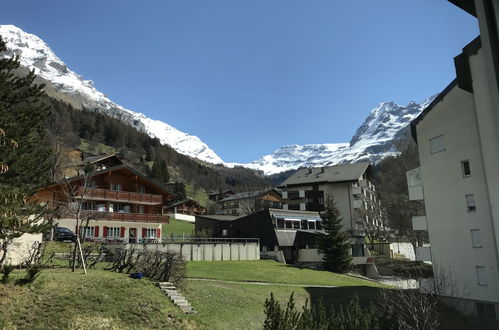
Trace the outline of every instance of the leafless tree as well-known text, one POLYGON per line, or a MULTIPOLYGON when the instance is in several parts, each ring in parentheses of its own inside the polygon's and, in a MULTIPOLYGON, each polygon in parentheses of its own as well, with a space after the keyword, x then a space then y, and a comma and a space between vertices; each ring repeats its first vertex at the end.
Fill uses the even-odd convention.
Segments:
POLYGON ((371 249, 374 249, 374 240, 385 241, 388 237, 389 233, 388 232, 387 223, 385 213, 377 196, 373 194, 371 198, 362 194, 362 201, 363 207, 357 209, 354 218, 357 223, 362 227, 364 233, 370 241, 371 249))
POLYGON ((82 175, 80 180, 75 183, 65 179, 61 186, 64 198, 62 202, 60 215, 65 217, 69 217, 75 221, 75 225, 76 243, 73 248, 71 261, 72 271, 74 272, 77 265, 77 256, 79 250, 82 265, 86 274, 86 270, 81 243, 85 241, 86 235, 86 229, 89 225, 91 221, 99 218, 99 212, 96 210, 88 209, 87 204, 89 200, 90 188, 94 172, 92 171, 87 171, 82 175))

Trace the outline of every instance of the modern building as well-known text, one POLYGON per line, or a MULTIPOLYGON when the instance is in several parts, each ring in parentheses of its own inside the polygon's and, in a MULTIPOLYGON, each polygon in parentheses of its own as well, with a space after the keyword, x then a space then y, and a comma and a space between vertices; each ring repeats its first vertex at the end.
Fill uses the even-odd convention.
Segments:
POLYGON ((429 231, 430 247, 419 253, 419 257, 431 259, 437 281, 446 278, 449 283, 437 287, 438 293, 447 298, 468 315, 474 315, 480 318, 497 320, 499 315, 499 118, 499 49, 498 28, 499 6, 497 1, 484 0, 470 1, 450 0, 456 5, 479 19, 480 36, 463 48, 463 52, 454 59, 457 77, 425 110, 412 124, 413 136, 419 147, 420 167, 407 173, 410 199, 424 201, 426 214, 413 218, 413 229, 429 231))
POLYGON ((332 197, 343 218, 343 229, 355 235, 362 235, 364 228, 364 221, 368 221, 374 225, 382 225, 379 217, 372 215, 365 220, 367 212, 362 212, 371 209, 375 206, 379 209, 380 201, 376 198, 375 187, 370 181, 371 175, 371 165, 367 162, 357 163, 315 168, 301 168, 277 187, 282 190, 283 210, 318 211, 323 211, 328 197, 332 197))
POLYGON ((232 195, 223 199, 219 200, 219 204, 221 204, 223 210, 223 214, 228 215, 235 215, 239 216, 246 215, 262 210, 270 208, 275 208, 277 209, 282 208, 282 201, 280 192, 275 189, 269 189, 267 190, 259 190, 247 192, 243 192, 232 195))
MULTIPOLYGON (((91 219, 88 226, 84 227, 86 237, 90 240, 111 241, 119 241, 137 243, 160 240, 162 235, 161 228, 163 224, 168 223, 169 217, 162 213, 163 206, 169 202, 173 197, 165 188, 136 170, 124 164, 103 168, 102 166, 91 175, 81 174, 49 185, 37 191, 33 198, 38 201, 47 203, 51 207, 58 208, 59 212, 56 221, 60 227, 65 227, 77 232, 75 217, 72 212, 76 207, 82 207, 81 215, 91 219)), ((97 169, 101 164, 96 164, 97 169)))
MULTIPOLYGON (((323 255, 318 252, 317 245, 317 233, 323 233, 322 222, 319 212, 286 210, 269 208, 246 216, 239 217, 227 215, 213 215, 197 216, 195 227, 198 233, 203 233, 216 238, 258 238, 260 242, 260 250, 261 258, 271 258, 283 262, 292 264, 297 263, 323 263, 323 255)), ((371 277, 377 277, 377 272, 374 261, 365 245, 363 237, 352 242, 353 265, 357 265, 361 272, 371 277)))

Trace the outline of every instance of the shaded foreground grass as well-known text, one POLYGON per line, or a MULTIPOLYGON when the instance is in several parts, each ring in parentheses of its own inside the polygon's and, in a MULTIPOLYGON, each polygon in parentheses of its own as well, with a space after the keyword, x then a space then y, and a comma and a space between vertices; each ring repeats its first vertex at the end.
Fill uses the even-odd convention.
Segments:
POLYGON ((195 278, 217 279, 231 281, 250 281, 307 285, 346 286, 365 286, 382 287, 376 282, 364 280, 350 276, 312 269, 299 268, 287 265, 270 260, 260 260, 258 261, 218 261, 214 262, 204 261, 189 262, 187 267, 188 273, 188 277, 195 278))
POLYGON ((177 328, 182 327, 188 322, 167 316, 181 313, 172 305, 152 282, 133 280, 124 275, 101 270, 90 270, 87 276, 80 272, 72 273, 67 269, 49 269, 43 271, 33 284, 24 286, 0 285, 0 328, 27 328, 31 329, 58 328, 101 328, 130 329, 163 328, 177 328))

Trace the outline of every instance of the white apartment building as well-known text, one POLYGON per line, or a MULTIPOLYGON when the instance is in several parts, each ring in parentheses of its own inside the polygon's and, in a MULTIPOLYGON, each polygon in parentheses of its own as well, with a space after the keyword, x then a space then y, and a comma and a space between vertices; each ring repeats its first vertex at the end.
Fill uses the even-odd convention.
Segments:
POLYGON ((468 315, 472 315, 485 319, 498 319, 499 313, 499 109, 499 52, 498 26, 499 8, 498 2, 486 0, 468 1, 450 0, 456 5, 478 18, 481 35, 467 45, 455 59, 457 77, 412 124, 413 135, 418 144, 420 167, 407 173, 410 199, 424 201, 426 215, 413 218, 413 229, 428 230, 431 248, 421 248, 417 254, 420 259, 432 259, 436 278, 447 277, 451 285, 439 292, 453 302, 460 302, 456 306, 468 315))

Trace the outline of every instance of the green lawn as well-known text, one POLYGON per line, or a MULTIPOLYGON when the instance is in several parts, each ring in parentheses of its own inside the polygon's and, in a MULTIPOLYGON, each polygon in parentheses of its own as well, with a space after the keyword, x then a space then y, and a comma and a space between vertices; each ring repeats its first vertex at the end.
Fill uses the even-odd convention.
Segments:
POLYGON ((233 281, 244 281, 294 284, 313 285, 340 286, 369 286, 380 287, 379 283, 364 280, 345 275, 337 274, 324 271, 293 267, 270 260, 259 260, 257 261, 218 261, 214 262, 204 261, 196 261, 188 263, 188 277, 212 279, 217 279, 233 281))
MULTIPOLYGON (((145 280, 133 280, 124 275, 101 270, 90 270, 87 276, 80 271, 72 274, 69 269, 48 269, 43 271, 33 284, 22 286, 9 284, 0 286, 0 328, 38 329, 55 328, 132 329, 143 328, 176 328, 182 321, 183 314, 172 304, 168 300, 152 282, 145 280)), ((19 272, 13 276, 20 276, 19 272)))
POLYGON ((163 236, 170 236, 173 232, 176 236, 184 234, 187 236, 191 236, 194 230, 194 225, 195 224, 184 221, 177 220, 171 217, 168 224, 163 224, 162 226, 163 236))

